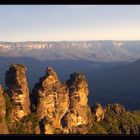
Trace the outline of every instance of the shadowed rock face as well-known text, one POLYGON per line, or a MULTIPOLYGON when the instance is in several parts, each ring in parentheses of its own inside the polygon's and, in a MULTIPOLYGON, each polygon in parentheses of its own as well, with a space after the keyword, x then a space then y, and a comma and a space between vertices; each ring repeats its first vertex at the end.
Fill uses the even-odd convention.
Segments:
POLYGON ((8 130, 5 120, 6 110, 6 103, 5 98, 3 94, 3 92, 4 92, 2 87, 0 84, 0 134, 8 134, 9 133, 8 130))
POLYGON ((78 133, 82 133, 83 134, 88 132, 88 128, 91 126, 87 124, 92 124, 91 121, 91 111, 89 106, 88 105, 88 83, 83 74, 81 73, 74 73, 70 75, 70 79, 67 82, 68 87, 69 89, 70 99, 70 103, 69 112, 67 116, 68 118, 68 128, 70 132, 78 133))
POLYGON ((44 131, 43 133, 47 134, 51 134, 58 133, 63 130, 63 128, 61 124, 61 120, 65 114, 68 110, 69 104, 68 89, 65 83, 61 83, 58 79, 56 72, 50 67, 48 67, 46 71, 46 75, 40 79, 39 83, 36 84, 33 90, 33 92, 37 100, 36 101, 37 108, 36 112, 39 118, 42 122, 44 126, 44 131))
POLYGON ((7 92, 11 98, 13 105, 11 116, 12 116, 12 121, 20 119, 25 116, 29 114, 30 112, 30 103, 29 94, 29 90, 25 73, 26 71, 26 67, 23 65, 17 64, 13 64, 13 66, 12 64, 7 72, 6 71, 5 77, 5 81, 6 85, 8 88, 7 92))

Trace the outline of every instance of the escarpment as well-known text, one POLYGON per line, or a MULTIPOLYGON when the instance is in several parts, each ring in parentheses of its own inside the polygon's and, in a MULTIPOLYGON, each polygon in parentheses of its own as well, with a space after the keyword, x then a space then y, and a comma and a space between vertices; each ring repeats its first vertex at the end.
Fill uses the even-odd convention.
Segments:
POLYGON ((24 65, 16 64, 12 64, 7 72, 6 71, 5 78, 5 83, 8 89, 7 90, 7 94, 10 96, 12 104, 13 104, 12 110, 10 116, 12 122, 15 122, 13 121, 18 120, 29 114, 31 111, 30 112, 30 107, 29 90, 28 85, 25 73, 26 71, 26 67, 24 65))

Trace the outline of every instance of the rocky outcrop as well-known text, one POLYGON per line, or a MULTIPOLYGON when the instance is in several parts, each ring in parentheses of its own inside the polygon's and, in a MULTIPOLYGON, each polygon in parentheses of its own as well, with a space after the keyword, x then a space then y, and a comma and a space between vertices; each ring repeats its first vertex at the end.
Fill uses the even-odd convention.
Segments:
POLYGON ((104 108, 108 108, 109 110, 113 110, 116 114, 120 115, 121 113, 125 112, 125 109, 123 105, 119 104, 115 103, 117 104, 109 104, 104 108))
POLYGON ((11 117, 11 121, 13 122, 22 118, 30 113, 30 103, 29 94, 29 90, 25 73, 26 71, 26 67, 24 65, 16 64, 12 64, 7 72, 6 71, 5 77, 5 81, 6 85, 8 88, 7 92, 11 99, 13 106, 12 111, 10 117, 11 117))
MULTIPOLYGON (((60 82, 55 71, 50 67, 47 68, 45 76, 40 79, 33 89, 33 96, 29 97, 29 91, 26 77, 25 73, 27 68, 23 65, 13 64, 5 74, 5 80, 7 88, 7 93, 10 98, 10 103, 12 106, 10 113, 10 130, 12 133, 12 127, 16 127, 17 123, 26 124, 19 122, 31 113, 30 106, 30 98, 32 97, 32 101, 33 101, 32 105, 35 105, 35 112, 39 120, 40 125, 41 133, 49 134, 66 133, 78 133, 83 134, 88 133, 88 129, 90 128, 92 124, 90 107, 88 105, 88 85, 87 81, 82 73, 75 73, 71 75, 69 80, 65 83, 60 82)), ((19 130, 13 129, 17 132, 19 130)), ((32 127, 29 122, 30 127, 32 127)), ((39 132, 34 133, 40 133, 39 132)))
POLYGON ((88 133, 89 128, 92 123, 91 116, 91 111, 89 106, 88 105, 88 85, 87 81, 82 73, 75 73, 70 76, 70 80, 69 80, 65 83, 61 83, 58 78, 56 72, 50 67, 48 67, 47 70, 46 75, 40 79, 39 83, 36 84, 33 90, 36 100, 37 98, 35 105, 36 103, 37 108, 36 112, 39 118, 41 126, 45 127, 41 130, 45 132, 41 132, 46 134, 67 133, 79 133, 83 134, 88 133))
POLYGON ((94 113, 97 121, 99 122, 103 120, 104 119, 105 109, 100 105, 102 104, 96 103, 93 109, 93 113, 94 113))
POLYGON ((0 134, 8 134, 9 133, 8 130, 5 119, 6 115, 6 103, 5 98, 3 93, 4 93, 2 86, 0 84, 0 134))
POLYGON ((89 125, 93 124, 91 122, 91 111, 89 106, 88 105, 88 83, 83 74, 81 73, 74 73, 70 75, 70 79, 67 82, 67 83, 69 90, 70 105, 69 109, 69 113, 67 115, 68 125, 68 129, 70 133, 79 133, 83 134, 88 133, 88 129, 92 126, 89 125))
POLYGON ((33 90, 32 95, 29 95, 29 91, 26 77, 25 73, 26 71, 26 67, 22 65, 17 64, 13 64, 7 72, 6 71, 5 79, 7 90, 3 90, 2 86, 0 84, 0 134, 41 134, 85 134, 89 133, 98 134, 140 134, 140 111, 125 111, 124 105, 116 104, 109 104, 103 108, 99 103, 95 104, 92 111, 93 111, 91 115, 91 110, 88 104, 88 83, 85 77, 82 73, 74 73, 70 75, 70 79, 66 82, 61 82, 58 78, 57 73, 50 67, 47 68, 45 76, 41 78, 35 86, 33 90), (94 114, 96 118, 95 121, 94 114))
POLYGON ((61 133, 59 132, 63 131, 63 127, 61 123, 61 121, 63 117, 66 113, 68 111, 69 105, 68 89, 65 83, 61 83, 58 78, 56 72, 50 67, 48 67, 45 76, 41 78, 40 79, 39 83, 36 84, 33 90, 33 94, 35 95, 36 101, 35 105, 36 103, 37 108, 36 112, 38 116, 40 121, 42 124, 44 128, 43 130, 44 132, 42 133, 48 134, 61 133))

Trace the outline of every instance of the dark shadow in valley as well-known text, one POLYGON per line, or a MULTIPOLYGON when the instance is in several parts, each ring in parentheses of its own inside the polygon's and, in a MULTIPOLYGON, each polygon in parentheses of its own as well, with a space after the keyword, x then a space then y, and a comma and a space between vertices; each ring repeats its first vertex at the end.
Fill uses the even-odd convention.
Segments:
POLYGON ((104 105, 112 103, 118 103, 122 104, 128 109, 139 109, 140 107, 140 85, 139 87, 140 79, 140 59, 135 62, 128 64, 128 62, 94 62, 82 60, 56 60, 48 61, 50 60, 41 61, 28 57, 4 57, 0 56, 0 81, 4 86, 4 82, 5 72, 9 69, 9 65, 14 64, 12 63, 22 64, 26 66, 27 68, 27 79, 29 84, 30 90, 31 92, 34 85, 34 84, 38 82, 39 78, 43 76, 47 67, 50 66, 54 68, 58 74, 59 79, 63 81, 65 81, 70 78, 69 77, 71 73, 76 72, 83 72, 85 75, 88 81, 89 87, 89 102, 92 107, 96 102, 102 103, 100 104, 104 105))

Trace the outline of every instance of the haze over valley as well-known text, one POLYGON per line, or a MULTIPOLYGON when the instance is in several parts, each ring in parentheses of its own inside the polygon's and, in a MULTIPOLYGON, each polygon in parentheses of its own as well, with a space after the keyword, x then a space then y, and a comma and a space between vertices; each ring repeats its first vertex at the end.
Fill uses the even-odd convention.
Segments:
POLYGON ((123 104, 129 109, 139 109, 140 107, 139 93, 140 89, 139 83, 140 79, 139 74, 140 76, 140 41, 110 41, 76 41, 44 42, 0 42, 0 73, 1 71, 0 79, 0 83, 4 84, 4 78, 5 72, 11 64, 17 63, 26 65, 28 70, 27 71, 27 76, 29 83, 30 90, 33 88, 34 84, 38 81, 38 77, 40 77, 45 73, 41 73, 46 69, 47 66, 52 66, 58 73, 60 79, 64 80, 68 79, 70 74, 76 71, 83 72, 86 76, 88 80, 89 86, 89 102, 92 107, 94 102, 99 102, 104 105, 110 103, 114 103, 118 102, 123 104))

